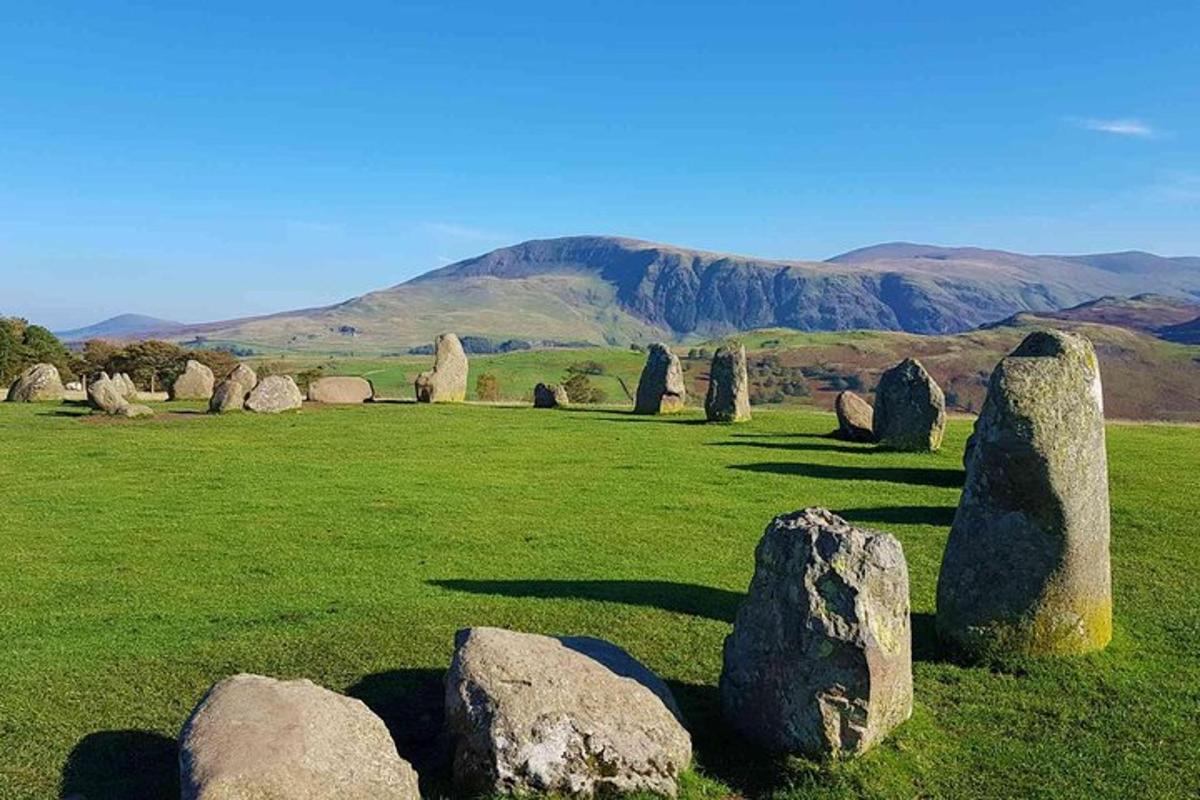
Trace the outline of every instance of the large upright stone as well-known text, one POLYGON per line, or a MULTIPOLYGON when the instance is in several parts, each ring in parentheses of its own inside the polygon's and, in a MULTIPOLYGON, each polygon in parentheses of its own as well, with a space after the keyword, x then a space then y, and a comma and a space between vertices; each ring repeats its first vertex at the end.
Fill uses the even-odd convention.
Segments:
POLYGON ((370 381, 361 377, 345 376, 334 376, 321 378, 310 382, 308 392, 308 399, 313 402, 328 404, 360 404, 370 401, 374 398, 374 390, 370 381))
POLYGON ((944 393, 918 360, 907 358, 883 374, 876 389, 873 417, 873 429, 876 440, 885 448, 903 451, 935 451, 940 448, 946 420, 944 393))
POLYGON ((650 345, 646 362, 637 385, 634 414, 647 414, 674 413, 684 410, 686 402, 686 389, 681 365, 678 358, 664 344, 656 343, 650 345))
POLYGON ((207 366, 195 360, 188 360, 184 370, 176 379, 170 390, 170 400, 210 400, 214 389, 215 379, 212 370, 207 366))
POLYGON ((992 373, 986 398, 965 455, 966 480, 941 567, 937 593, 937 626, 942 637, 972 656, 1070 654, 1105 648, 1111 637, 1110 518, 1102 397, 1098 364, 1091 343, 1080 335, 1040 330, 1029 335, 992 373))
POLYGON ((112 380, 117 384, 123 396, 127 400, 132 402, 139 397, 139 392, 132 378, 126 373, 117 373, 112 376, 112 380))
POLYGON ((835 402, 835 411, 838 422, 837 437, 848 441, 863 442, 874 442, 873 415, 872 406, 852 391, 842 391, 837 396, 835 402))
POLYGON ((726 638, 720 692, 725 718, 743 736, 773 751, 837 757, 863 753, 912 714, 911 638, 907 566, 900 543, 887 533, 858 529, 824 509, 812 508, 778 517, 768 527, 755 552, 756 567, 747 598, 736 615, 733 632, 726 638))
POLYGON ((705 403, 706 416, 709 421, 722 422, 739 422, 751 419, 749 395, 749 383, 744 346, 739 343, 731 343, 717 349, 710 366, 710 378, 705 403))
POLYGON ((673 697, 660 679, 620 648, 601 640, 582 637, 561 639, 491 628, 475 628, 459 632, 446 686, 446 723, 454 748, 454 784, 463 795, 538 794, 583 796, 637 792, 675 796, 678 777, 691 761, 691 739, 679 721, 673 697))
POLYGON ((463 402, 466 396, 468 372, 468 359, 459 339, 453 332, 437 336, 434 343, 435 353, 434 368, 430 371, 422 372, 415 381, 415 392, 417 401, 425 403, 450 402, 463 402))
POLYGON ((57 368, 51 364, 40 363, 32 366, 22 372, 10 388, 7 395, 7 402, 58 402, 63 400, 65 391, 57 368))
POLYGON ((565 407, 570 405, 570 399, 564 387, 560 384, 551 384, 539 383, 534 387, 533 396, 533 407, 538 408, 548 408, 565 407))
POLYGON ((340 695, 305 680, 283 681, 256 675, 240 674, 216 683, 201 700, 181 730, 179 744, 181 799, 191 800, 419 800, 418 778, 411 766, 398 755, 386 725, 359 700, 340 695))
POLYGON ((244 410, 246 400, 251 390, 245 388, 245 383, 231 376, 217 385, 209 404, 209 413, 221 414, 236 411, 244 410))
POLYGON ((262 379, 248 397, 245 404, 246 410, 257 413, 278 413, 301 408, 303 404, 303 396, 292 377, 285 375, 273 375, 262 379))
POLYGON ((230 373, 225 380, 239 383, 244 388, 244 394, 248 395, 255 387, 259 381, 256 372, 250 367, 244 363, 239 363, 230 373))

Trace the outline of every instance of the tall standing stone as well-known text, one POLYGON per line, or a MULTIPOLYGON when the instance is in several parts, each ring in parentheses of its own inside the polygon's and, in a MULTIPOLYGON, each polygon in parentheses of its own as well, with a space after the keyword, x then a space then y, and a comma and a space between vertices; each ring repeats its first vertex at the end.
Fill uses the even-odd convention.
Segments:
POLYGON ((63 400, 65 391, 57 368, 51 364, 40 363, 32 366, 22 372, 10 388, 7 395, 7 402, 57 402, 63 400))
POLYGON ((210 400, 214 389, 215 378, 211 368, 195 360, 188 360, 184 370, 176 379, 172 385, 170 392, 170 400, 210 400))
POLYGON ((874 435, 879 444, 890 449, 904 451, 935 451, 940 448, 946 421, 944 393, 918 360, 907 358, 882 374, 876 390, 873 418, 874 435))
POLYGON ((1081 653, 1104 648, 1111 638, 1110 515, 1100 374, 1094 350, 1085 337, 1053 331, 1040 331, 1030 334, 992 373, 986 398, 965 455, 966 480, 943 560, 937 589, 937 626, 942 637, 971 656, 1081 653))
POLYGON ((415 392, 417 401, 422 403, 461 402, 465 400, 469 365, 467 357, 459 338, 453 332, 437 336, 434 343, 435 353, 434 368, 430 371, 422 372, 415 381, 415 392))
POLYGON ((724 716, 742 735, 772 751, 838 757, 863 753, 912 714, 911 638, 907 566, 900 543, 889 534, 856 528, 824 509, 812 508, 775 518, 756 548, 754 578, 725 645, 720 691, 724 716))
POLYGON ((751 419, 748 376, 745 347, 739 343, 732 343, 721 347, 715 353, 710 366, 710 379, 705 402, 706 419, 716 422, 741 422, 751 419))
POLYGON ((684 410, 686 402, 686 391, 682 368, 678 358, 663 343, 655 343, 650 345, 646 362, 637 385, 634 414, 647 414, 674 413, 684 410))
POLYGON ((852 391, 842 391, 837 396, 835 402, 835 411, 838 422, 838 429, 835 434, 840 438, 848 441, 863 442, 871 442, 875 440, 873 425, 873 407, 852 391))

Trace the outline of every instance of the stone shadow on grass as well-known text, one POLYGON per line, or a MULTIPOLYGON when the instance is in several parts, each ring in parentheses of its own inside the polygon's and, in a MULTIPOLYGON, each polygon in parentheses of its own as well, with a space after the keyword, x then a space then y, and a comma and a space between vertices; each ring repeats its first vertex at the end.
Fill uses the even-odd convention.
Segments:
POLYGON ((670 612, 708 618, 723 622, 732 622, 744 597, 744 593, 694 584, 647 580, 493 580, 443 579, 428 581, 429 584, 446 589, 476 594, 488 594, 520 598, 559 599, 577 599, 618 603, 656 608, 670 612))
POLYGON ((911 506, 902 506, 867 508, 851 508, 834 511, 840 516, 852 523, 871 525, 900 524, 905 525, 928 525, 938 527, 948 527, 952 524, 956 511, 956 506, 911 506))
POLYGON ((872 455, 882 452, 872 445, 864 445, 856 446, 836 440, 830 440, 814 442, 795 441, 789 442, 755 441, 725 441, 709 443, 709 446, 734 447, 742 447, 801 452, 833 452, 860 455, 872 455))
POLYGON ((90 733, 75 745, 62 769, 61 798, 84 797, 88 800, 148 800, 179 796, 178 749, 176 740, 158 733, 141 730, 115 730, 90 733))
POLYGON ((729 469, 753 472, 837 480, 875 481, 961 489, 965 480, 965 471, 960 469, 837 465, 817 464, 798 462, 763 462, 750 464, 730 465, 729 469))
POLYGON ((632 411, 614 412, 614 416, 603 418, 603 421, 612 422, 630 423, 634 422, 685 425, 703 425, 710 424, 707 419, 701 417, 673 415, 660 415, 638 414, 632 411))
POLYGON ((451 751, 443 729, 445 671, 431 669, 398 669, 367 675, 346 690, 346 694, 362 701, 387 725, 400 756, 410 763, 418 773, 422 797, 448 797, 451 789, 451 751))

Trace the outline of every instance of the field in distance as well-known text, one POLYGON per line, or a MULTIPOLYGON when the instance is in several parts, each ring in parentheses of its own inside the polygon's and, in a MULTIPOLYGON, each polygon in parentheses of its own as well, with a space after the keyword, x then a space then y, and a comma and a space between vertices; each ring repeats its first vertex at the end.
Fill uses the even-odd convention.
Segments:
POLYGON ((682 787, 687 798, 1032 797, 1182 797, 1200 785, 1200 763, 1193 757, 1200 693, 1197 517, 1200 513, 1200 430, 1185 426, 1111 425, 1109 433, 1113 513, 1114 641, 1106 651, 1086 657, 1017 664, 1001 671, 948 661, 931 630, 936 573, 963 477, 960 459, 970 422, 951 419, 944 451, 933 456, 889 453, 827 439, 833 416, 804 409, 760 410, 746 426, 708 426, 696 411, 674 418, 641 418, 622 411, 399 404, 318 408, 280 417, 203 414, 201 404, 162 404, 159 419, 124 423, 87 417, 84 409, 0 403, 0 515, 3 646, 0 661, 0 797, 12 800, 81 795, 89 799, 178 797, 175 736, 193 704, 211 682, 237 671, 306 678, 361 698, 392 724, 401 753, 423 771, 426 796, 444 796, 446 778, 433 743, 455 629, 474 624, 598 636, 617 642, 669 681, 694 731, 698 763, 682 787), (809 505, 825 505, 857 523, 892 531, 904 544, 910 571, 914 620, 915 715, 875 751, 852 763, 820 766, 800 759, 773 760, 731 738, 720 721, 716 688, 722 643, 750 579, 754 546, 771 516, 809 505))

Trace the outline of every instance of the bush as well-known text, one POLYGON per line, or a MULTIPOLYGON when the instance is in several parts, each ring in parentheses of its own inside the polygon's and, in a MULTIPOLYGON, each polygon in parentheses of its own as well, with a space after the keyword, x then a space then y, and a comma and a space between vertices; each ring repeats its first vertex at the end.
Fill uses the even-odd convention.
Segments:
POLYGON ((499 382, 495 375, 488 373, 483 373, 478 376, 475 388, 476 399, 481 401, 490 402, 495 402, 501 400, 500 387, 499 382))
POLYGON ((566 368, 567 374, 590 375, 601 375, 605 373, 605 366, 593 360, 586 361, 578 362, 572 364, 566 368))
POLYGON ((587 374, 580 372, 575 372, 564 382, 563 386, 571 402, 582 404, 596 404, 605 402, 607 398, 606 393, 600 388, 593 385, 587 374))
POLYGON ((0 382, 5 387, 29 367, 38 363, 51 363, 58 369, 63 380, 68 381, 74 378, 73 366, 78 363, 57 338, 48 330, 41 326, 29 324, 26 320, 18 318, 0 318, 0 382))

